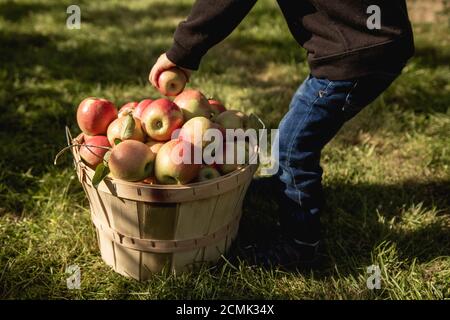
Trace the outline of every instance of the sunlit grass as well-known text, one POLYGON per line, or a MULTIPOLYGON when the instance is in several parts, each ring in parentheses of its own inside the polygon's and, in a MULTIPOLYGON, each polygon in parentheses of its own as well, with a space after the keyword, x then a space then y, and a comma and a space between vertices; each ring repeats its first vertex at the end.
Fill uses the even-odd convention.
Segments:
MULTIPOLYGON (((240 265, 226 265, 212 270, 204 269, 197 274, 175 275, 162 274, 145 283, 139 283, 116 274, 101 261, 89 213, 89 207, 69 160, 57 167, 52 166, 53 156, 65 145, 64 126, 68 125, 77 133, 74 115, 78 103, 87 96, 103 96, 120 105, 128 101, 160 96, 147 83, 148 72, 156 58, 170 45, 173 32, 178 22, 187 15, 192 1, 81 1, 82 30, 65 29, 67 1, 0 1, 0 298, 90 298, 161 299, 176 298, 375 299, 433 299, 450 298, 450 110, 450 82, 448 25, 415 25, 417 54, 402 75, 384 95, 347 125, 323 152, 324 184, 328 198, 327 209, 323 217, 330 264, 324 271, 309 273, 289 273, 240 265), (82 273, 82 287, 80 291, 67 289, 65 267, 78 263, 82 273), (382 275, 381 290, 367 290, 367 266, 379 265, 382 275)), ((192 78, 190 85, 224 101, 228 107, 257 113, 269 127, 275 128, 286 111, 293 92, 308 73, 304 54, 290 35, 275 1, 264 0, 259 2, 244 22, 227 40, 210 51, 199 70, 192 78)), ((245 203, 241 231, 247 238, 264 236, 274 223, 275 201, 250 190, 245 203)))

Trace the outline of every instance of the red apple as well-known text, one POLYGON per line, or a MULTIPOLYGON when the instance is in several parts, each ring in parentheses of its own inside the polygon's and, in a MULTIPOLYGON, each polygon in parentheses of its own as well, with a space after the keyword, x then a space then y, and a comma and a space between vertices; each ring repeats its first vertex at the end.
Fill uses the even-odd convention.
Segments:
POLYGON ((218 115, 214 118, 214 121, 221 126, 226 129, 233 129, 246 128, 247 116, 245 113, 235 110, 229 110, 224 112, 223 112, 218 115))
POLYGON ((186 75, 180 68, 175 67, 162 72, 158 78, 158 88, 161 93, 166 96, 176 96, 184 90, 187 80, 186 75))
POLYGON ((221 113, 226 111, 226 109, 225 107, 220 101, 212 99, 209 99, 208 102, 210 106, 210 108, 212 119, 221 113))
POLYGON ((119 118, 113 121, 109 126, 107 132, 107 136, 110 143, 113 146, 125 140, 132 140, 141 141, 141 142, 145 141, 145 136, 144 132, 142 128, 141 122, 139 119, 135 118, 130 114, 119 118), (125 128, 129 124, 135 128, 128 132, 127 133, 125 128))
POLYGON ((163 145, 157 154, 155 164, 155 175, 159 183, 164 184, 187 184, 197 177, 202 164, 195 164, 193 160, 194 156, 195 148, 191 143, 179 139, 175 139, 167 142, 163 145), (189 160, 187 161, 183 158, 185 157, 189 160), (189 151, 189 155, 185 153, 189 151))
POLYGON ((203 148, 211 142, 211 140, 207 140, 204 135, 208 129, 217 129, 221 132, 223 140, 224 134, 221 127, 213 122, 207 118, 203 117, 196 117, 189 120, 185 123, 181 129, 178 138, 193 143, 195 146, 203 148))
POLYGON ((80 149, 80 155, 82 159, 86 162, 88 166, 94 169, 101 163, 105 154, 109 150, 105 148, 111 146, 106 136, 90 136, 84 135, 84 142, 80 149))
POLYGON ((117 118, 118 114, 116 108, 113 103, 105 99, 99 98, 90 97, 83 100, 78 107, 77 112, 77 121, 78 125, 83 132, 88 135, 92 136, 97 135, 101 135, 106 134, 108 126, 113 120, 117 118))
POLYGON ((201 168, 198 175, 198 181, 201 182, 202 182, 217 178, 221 176, 220 172, 215 168, 212 166, 205 166, 201 168))
POLYGON ((138 102, 129 102, 125 104, 119 109, 118 116, 118 117, 122 117, 122 116, 126 115, 131 112, 132 113, 133 113, 135 109, 138 104, 138 102))
POLYGON ((148 146, 141 142, 133 140, 126 140, 114 147, 108 161, 108 166, 113 177, 119 179, 127 181, 141 181, 152 175, 154 168, 154 163, 156 155, 152 152, 148 146))
POLYGON ((173 132, 178 129, 183 125, 183 114, 179 107, 171 101, 167 99, 159 99, 152 102, 144 111, 141 117, 145 132, 154 140, 159 141, 166 141, 170 139, 173 132))
POLYGON ((210 119, 211 114, 210 107, 208 101, 204 95, 200 91, 196 90, 186 90, 181 93, 174 99, 174 103, 178 105, 182 111, 184 116, 184 120, 187 121, 195 117, 202 116, 210 119))
POLYGON ((141 101, 140 101, 134 110, 133 115, 136 118, 141 119, 143 112, 153 101, 152 99, 145 99, 141 101))

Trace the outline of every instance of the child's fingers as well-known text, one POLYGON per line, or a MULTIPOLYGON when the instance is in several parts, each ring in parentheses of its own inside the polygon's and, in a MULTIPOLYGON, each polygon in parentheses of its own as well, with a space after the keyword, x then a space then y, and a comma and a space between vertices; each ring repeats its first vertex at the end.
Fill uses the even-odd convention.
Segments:
POLYGON ((170 67, 168 62, 170 61, 165 57, 165 53, 158 58, 158 59, 152 69, 150 75, 150 81, 154 87, 159 88, 158 84, 158 80, 159 76, 162 72, 170 67))
POLYGON ((155 79, 157 78, 155 77, 156 71, 156 66, 157 68, 156 64, 152 69, 150 76, 150 81, 153 86, 157 88, 157 83, 155 79))

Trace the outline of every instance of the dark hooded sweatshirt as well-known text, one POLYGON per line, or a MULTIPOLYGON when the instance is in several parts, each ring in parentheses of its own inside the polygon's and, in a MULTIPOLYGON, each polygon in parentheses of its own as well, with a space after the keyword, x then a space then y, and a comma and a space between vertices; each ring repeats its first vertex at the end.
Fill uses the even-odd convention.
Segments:
MULTIPOLYGON (((414 52, 413 34, 407 11, 405 0, 277 0, 291 32, 298 43, 307 50, 308 62, 313 76, 333 80, 343 80, 355 78, 379 72, 395 73, 400 71, 414 52), (381 28, 369 28, 367 22, 375 12, 369 7, 375 5, 380 9, 381 28)), ((210 48, 227 37, 238 25, 255 4, 257 0, 197 0, 186 20, 180 23, 175 32, 173 45, 167 52, 168 58, 179 66, 195 70, 199 67, 200 60, 210 48)))

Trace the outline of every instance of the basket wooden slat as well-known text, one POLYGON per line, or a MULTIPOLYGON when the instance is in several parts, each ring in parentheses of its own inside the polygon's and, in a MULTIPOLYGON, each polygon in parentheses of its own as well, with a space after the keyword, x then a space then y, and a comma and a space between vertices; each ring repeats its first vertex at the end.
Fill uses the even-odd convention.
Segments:
MULTIPOLYGON (((141 281, 149 279, 152 274, 166 269, 177 273, 191 270, 198 265, 205 263, 213 264, 217 262, 222 254, 226 253, 237 234, 244 196, 258 165, 248 165, 241 169, 214 180, 182 186, 147 185, 139 183, 131 183, 110 178, 106 178, 97 189, 93 187, 92 180, 94 172, 81 161, 78 148, 73 148, 74 162, 79 179, 84 189, 90 205, 92 220, 96 228, 98 244, 103 260, 118 273, 141 281)), ((79 143, 83 141, 83 137, 79 136, 74 141, 79 143)))

